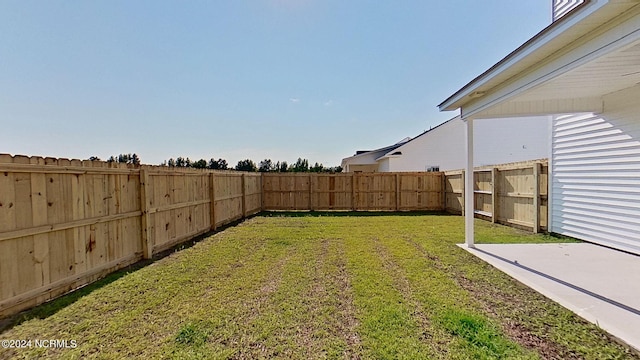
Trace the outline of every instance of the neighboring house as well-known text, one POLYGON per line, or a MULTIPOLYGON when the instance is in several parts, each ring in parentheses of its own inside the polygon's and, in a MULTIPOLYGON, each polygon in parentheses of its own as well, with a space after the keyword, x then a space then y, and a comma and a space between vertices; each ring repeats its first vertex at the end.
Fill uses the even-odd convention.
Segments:
MULTIPOLYGON (((474 127, 481 125, 487 118, 525 116, 552 116, 549 207, 550 231, 634 253, 640 254, 640 0, 607 0, 573 1, 570 8, 562 8, 567 1, 555 0, 554 5, 554 22, 488 70, 470 82, 439 105, 441 110, 460 110, 467 129, 467 170, 473 166, 474 127)), ((473 213, 468 211, 466 222, 467 244, 473 246, 473 213)), ((473 207, 473 180, 470 176, 465 180, 467 208, 473 207)))
POLYGON ((342 159, 341 166, 344 172, 377 172, 379 166, 376 160, 377 159, 387 153, 399 147, 403 144, 410 140, 410 138, 405 138, 396 144, 373 150, 358 150, 355 155, 342 159))
MULTIPOLYGON (((363 152, 359 152, 354 156, 343 159, 342 166, 345 172, 365 171, 370 172, 448 171, 464 168, 466 159, 465 144, 465 123, 457 116, 413 138, 386 148, 363 152)), ((497 119, 482 123, 477 130, 478 141, 475 147, 477 154, 475 161, 476 166, 492 165, 539 159, 548 157, 548 136, 550 116, 506 119, 497 119), (508 134, 508 138, 503 138, 503 134, 508 134)))
POLYGON ((457 116, 419 135, 395 149, 384 154, 376 159, 378 166, 379 172, 422 171, 436 171, 460 168, 464 167, 464 152, 458 151, 459 147, 464 145, 464 125, 457 116))

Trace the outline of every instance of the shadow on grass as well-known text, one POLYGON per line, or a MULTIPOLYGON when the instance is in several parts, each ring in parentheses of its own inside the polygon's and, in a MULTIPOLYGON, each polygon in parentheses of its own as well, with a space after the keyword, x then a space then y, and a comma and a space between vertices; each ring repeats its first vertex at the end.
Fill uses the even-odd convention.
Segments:
POLYGON ((0 318, 0 334, 24 322, 34 319, 45 319, 95 291, 114 282, 123 277, 147 266, 165 257, 190 247, 214 234, 239 224, 243 221, 261 214, 257 214, 248 217, 242 220, 238 220, 219 227, 214 231, 203 234, 158 253, 153 255, 153 259, 141 260, 124 268, 111 273, 100 279, 92 283, 83 286, 61 296, 29 309, 23 311, 17 314, 8 316, 4 318, 0 318))
POLYGON ((83 297, 102 287, 112 283, 128 274, 144 267, 152 263, 152 260, 142 260, 125 268, 109 274, 97 281, 79 288, 71 292, 30 309, 24 311, 0 320, 0 334, 22 323, 32 319, 44 319, 54 314, 77 301, 83 297))
POLYGON ((452 214, 442 211, 265 211, 259 214, 260 216, 269 217, 364 217, 387 216, 453 216, 452 214))

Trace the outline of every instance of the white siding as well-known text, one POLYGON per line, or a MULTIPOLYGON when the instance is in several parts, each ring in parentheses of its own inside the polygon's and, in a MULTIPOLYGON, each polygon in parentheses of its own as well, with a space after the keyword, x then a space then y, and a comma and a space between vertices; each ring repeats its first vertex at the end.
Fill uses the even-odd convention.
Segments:
POLYGON ((393 151, 390 153, 401 152, 401 156, 392 156, 388 158, 389 165, 387 170, 392 172, 405 171, 425 171, 427 166, 440 166, 440 170, 449 170, 460 169, 464 167, 465 156, 464 149, 464 123, 461 119, 457 118, 437 127, 393 151))
POLYGON ((554 21, 565 15, 574 8, 584 2, 584 0, 553 0, 552 12, 553 20, 554 21))
MULTIPOLYGON (((545 158, 549 158, 549 116, 490 119, 480 119, 474 122, 474 166, 494 165, 545 158)), ((466 159, 465 146, 465 124, 459 117, 437 127, 391 152, 402 152, 400 156, 389 156, 388 161, 388 167, 380 167, 380 171, 423 171, 432 166, 438 166, 441 171, 456 170, 464 168, 466 159)))
POLYGON ((637 100, 640 94, 637 87, 617 93, 605 98, 605 112, 599 115, 583 114, 560 116, 553 121, 552 148, 552 231, 561 234, 635 253, 640 254, 640 104, 637 100))
POLYGON ((378 162, 378 172, 390 172, 390 165, 388 157, 387 159, 383 159, 379 161, 378 162))

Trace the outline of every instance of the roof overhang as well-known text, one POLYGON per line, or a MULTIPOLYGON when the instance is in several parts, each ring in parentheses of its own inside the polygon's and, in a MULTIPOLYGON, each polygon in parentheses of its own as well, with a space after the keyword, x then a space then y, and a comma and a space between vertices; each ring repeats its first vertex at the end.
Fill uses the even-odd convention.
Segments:
POLYGON ((374 156, 373 162, 365 163, 355 163, 358 164, 373 164, 382 156, 387 153, 392 152, 396 149, 411 141, 411 138, 406 138, 395 144, 381 148, 373 150, 363 151, 359 153, 357 151, 355 155, 342 159, 341 163, 344 168, 347 162, 357 160, 369 156, 374 156))
POLYGON ((581 5, 569 14, 549 26, 484 73, 465 86, 439 105, 441 111, 461 109, 462 119, 538 115, 583 112, 601 112, 603 108, 603 96, 633 86, 640 83, 640 0, 591 0, 581 5))

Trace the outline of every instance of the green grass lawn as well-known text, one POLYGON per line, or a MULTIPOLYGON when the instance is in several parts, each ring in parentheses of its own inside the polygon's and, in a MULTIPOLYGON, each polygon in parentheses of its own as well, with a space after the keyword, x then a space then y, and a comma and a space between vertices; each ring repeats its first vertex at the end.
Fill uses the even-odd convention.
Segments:
MULTIPOLYGON (((70 349, 0 349, 0 358, 33 358, 40 357, 120 359, 124 358, 229 359, 282 358, 291 359, 339 358, 344 359, 497 359, 502 358, 615 359, 636 357, 629 349, 615 343, 601 330, 479 260, 454 244, 463 242, 463 217, 431 215, 339 216, 285 216, 266 214, 226 230, 138 270, 114 275, 96 285, 28 312, 20 323, 0 334, 0 339, 52 339, 75 340, 78 347, 70 349)), ((476 229, 479 242, 556 242, 560 240, 546 236, 528 234, 478 220, 476 229)))

